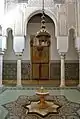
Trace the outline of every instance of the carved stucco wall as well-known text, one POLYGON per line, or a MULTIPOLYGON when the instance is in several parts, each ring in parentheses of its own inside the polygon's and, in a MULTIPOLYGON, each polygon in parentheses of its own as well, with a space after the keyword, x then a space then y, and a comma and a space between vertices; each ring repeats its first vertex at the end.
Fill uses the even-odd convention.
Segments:
MULTIPOLYGON (((69 29, 73 27, 74 28, 76 33, 80 34, 78 31, 80 25, 78 25, 80 20, 80 14, 79 14, 80 10, 80 1, 79 4, 75 2, 77 1, 75 0, 47 0, 45 3, 45 13, 50 17, 51 17, 55 25, 55 32, 56 36, 55 34, 56 38, 58 34, 60 36, 66 36, 68 35, 69 37, 69 29), (77 17, 76 12, 77 14, 78 14, 78 18, 77 20, 77 17), (77 9, 79 11, 78 13, 77 12, 77 9), (77 7, 78 5, 78 8, 77 7)), ((16 36, 20 36, 18 37, 22 36, 27 35, 27 46, 29 46, 29 40, 28 42, 29 36, 28 38, 29 34, 27 34, 27 30, 28 30, 27 24, 29 19, 36 14, 41 12, 42 6, 42 1, 44 0, 28 0, 28 2, 23 0, 20 1, 24 3, 19 3, 19 1, 17 0, 15 2, 16 6, 15 4, 15 10, 13 9, 10 15, 7 11, 5 18, 6 22, 4 23, 7 23, 2 26, 4 26, 3 28, 5 31, 6 34, 6 28, 11 27, 13 30, 13 35, 16 36), (12 13, 12 17, 11 15, 12 13), (8 19, 9 17, 9 21, 8 19)), ((11 4, 14 3, 14 0, 6 0, 7 2, 7 4, 5 4, 10 6, 9 1, 12 1, 12 3, 10 2, 11 4)), ((26 60, 30 60, 30 53, 28 53, 27 58, 26 60)), ((56 56, 52 54, 51 58, 56 56)), ((30 48, 28 47, 27 51, 29 51, 30 48)), ((38 29, 33 30, 36 32, 37 30, 38 29)), ((41 25, 37 26, 40 27, 40 26, 41 25)), ((70 51, 73 52, 73 50, 70 51)), ((74 56, 75 58, 75 53, 74 56)), ((68 59, 70 59, 69 57, 68 59)), ((48 26, 49 28, 49 25, 48 26)), ((31 31, 31 28, 30 29, 31 31)), ((70 38, 69 39, 70 41, 70 38)))
MULTIPOLYGON (((41 14, 36 14, 38 15, 33 16, 29 21, 26 27, 27 27, 27 32, 26 30, 27 34, 27 37, 25 45, 26 44, 25 48, 26 47, 24 50, 25 50, 23 54, 24 55, 23 60, 28 59, 26 60, 30 60, 31 59, 30 54, 30 35, 36 35, 37 31, 39 31, 41 26, 41 22, 40 24, 41 20, 41 14), (29 52, 26 52, 27 51, 29 52)), ((50 54, 50 60, 60 60, 60 59, 57 49, 57 41, 55 37, 55 25, 53 21, 51 20, 53 19, 48 18, 50 17, 46 15, 46 21, 45 19, 46 23, 46 28, 49 32, 51 35, 51 39, 50 54)))
POLYGON ((61 36, 67 36, 67 32, 68 34, 67 30, 68 32, 67 27, 67 9, 66 5, 60 5, 60 8, 58 10, 58 35, 61 36))
POLYGON ((63 36, 61 35, 68 35, 68 33, 69 29, 73 27, 75 29, 76 33, 77 36, 78 28, 78 6, 79 6, 77 1, 76 3, 76 0, 75 1, 71 0, 66 0, 65 4, 59 6, 58 11, 58 20, 59 34, 59 35, 63 36))
MULTIPOLYGON (((49 11, 51 17, 55 17, 55 19, 52 19, 56 21, 57 19, 57 23, 55 22, 53 23, 56 23, 55 27, 58 27, 58 34, 56 35, 61 35, 61 36, 65 35, 69 35, 68 33, 68 29, 71 29, 69 28, 74 27, 75 31, 77 31, 78 35, 80 35, 80 2, 76 4, 75 0, 65 0, 65 3, 64 0, 47 0, 47 2, 45 2, 45 12, 48 11, 49 11), (78 20, 77 18, 78 15, 78 20)), ((35 12, 40 10, 40 12, 42 8, 41 7, 42 0, 28 0, 28 3, 22 4, 18 4, 19 1, 17 0, 13 1, 15 0, 7 0, 8 2, 8 10, 6 12, 5 18, 6 22, 3 24, 4 34, 6 34, 6 29, 9 27, 11 27, 13 30, 14 35, 18 35, 18 36, 22 35, 23 37, 24 33, 26 36, 27 30, 32 30, 30 25, 29 29, 26 29, 29 27, 26 27, 30 15, 34 16, 35 12), (10 13, 8 12, 9 10, 11 11, 10 13), (10 2, 8 1, 12 1, 12 3, 10 2), (11 6, 12 4, 12 8, 11 6)), ((77 62, 78 57, 74 48, 74 42, 69 36, 69 44, 70 50, 68 50, 68 53, 66 57, 66 60, 69 60, 66 63, 66 79, 78 79, 78 74, 75 73, 78 72, 78 61, 76 64, 75 59, 77 62), (73 51, 73 55, 72 53, 73 51)), ((53 53, 51 57, 52 57, 51 60, 53 60, 50 68, 50 78, 53 79, 60 79, 60 60, 57 64, 56 61, 54 61, 60 59, 58 56, 56 59, 56 54, 58 53, 53 53)), ((15 67, 11 65, 11 64, 7 67, 9 67, 8 75, 5 71, 7 71, 6 68, 6 66, 8 65, 4 64, 4 76, 7 76, 7 79, 9 74, 9 79, 13 77, 13 75, 12 77, 13 72, 10 72, 11 68, 14 67, 13 69, 15 70, 14 73, 15 77, 16 76, 16 64, 15 62, 15 67)), ((30 77, 30 73, 29 75, 26 75, 25 64, 23 61, 22 66, 23 71, 22 74, 22 79, 27 79, 30 77)), ((29 50, 30 50, 29 48, 25 51, 28 52, 27 59, 26 58, 22 60, 30 60, 30 55, 28 51, 29 50)), ((56 41, 54 38, 54 45, 52 51, 55 52, 54 47, 56 47, 55 42, 56 41)), ((12 52, 11 54, 12 56, 9 55, 9 59, 13 57, 12 52)), ((29 42, 27 38, 27 46, 29 46, 29 42)), ((38 24, 37 28, 40 27, 40 24, 38 24)), ((31 69, 28 67, 26 67, 26 69, 31 69)), ((48 27, 51 27, 49 24, 48 27)), ((26 71, 29 73, 29 70, 26 71)), ((23 1, 25 0, 21 0, 23 1)), ((52 32, 51 30, 50 32, 52 32)), ((32 32, 33 34, 33 31, 32 32)), ((4 78, 5 80, 5 77, 4 78)))
MULTIPOLYGON (((44 0, 29 0, 28 1, 29 2, 25 2, 24 1, 24 0, 22 0, 23 2, 24 3, 21 3, 17 1, 19 0, 14 1, 15 0, 5 0, 5 12, 6 10, 5 14, 6 13, 4 17, 4 21, 3 28, 4 33, 6 33, 5 30, 9 27, 11 27, 13 29, 14 35, 22 35, 26 34, 24 32, 25 26, 25 22, 27 23, 28 18, 30 15, 31 14, 36 11, 38 10, 42 10, 42 1, 44 0), (12 18, 14 19, 9 19, 11 15, 10 13, 12 13, 12 18), (5 20, 6 18, 6 22, 5 20)), ((52 0, 47 1, 49 0, 47 0, 45 3, 45 10, 49 10, 47 11, 52 12, 52 13, 57 19, 57 10, 56 3, 57 3, 59 2, 55 2, 52 0)), ((25 1, 27 1, 27 0, 25 0, 25 1)))
POLYGON ((69 6, 67 6, 68 8, 67 15, 68 25, 68 29, 72 27, 72 26, 76 29, 77 16, 76 15, 76 9, 77 5, 76 7, 76 2, 72 2, 74 3, 70 3, 66 4, 69 6))
MULTIPOLYGON (((45 2, 45 10, 48 10, 50 13, 51 11, 54 16, 55 16, 58 23, 57 25, 58 27, 58 35, 68 35, 68 29, 72 27, 74 27, 75 28, 77 33, 80 34, 79 32, 80 32, 79 28, 80 14, 80 2, 78 1, 79 3, 76 2, 76 0, 48 0, 46 1, 45 2)), ((42 2, 43 0, 15 0, 16 1, 12 0, 5 0, 5 8, 7 19, 10 17, 9 14, 9 13, 11 10, 13 14, 13 11, 17 14, 13 15, 13 22, 11 22, 12 18, 10 21, 9 19, 9 23, 7 23, 6 27, 4 28, 11 26, 14 31, 13 30, 15 36, 16 35, 24 35, 25 33, 25 22, 27 22, 28 18, 30 15, 31 14, 36 11, 42 9, 42 2)), ((8 19, 7 21, 8 22, 8 19)))
POLYGON ((74 36, 75 32, 74 29, 70 29, 69 31, 69 35, 68 40, 69 40, 68 47, 68 52, 66 54, 66 60, 70 61, 71 63, 71 59, 72 61, 73 59, 75 64, 76 60, 78 60, 78 54, 75 47, 75 41, 74 36))

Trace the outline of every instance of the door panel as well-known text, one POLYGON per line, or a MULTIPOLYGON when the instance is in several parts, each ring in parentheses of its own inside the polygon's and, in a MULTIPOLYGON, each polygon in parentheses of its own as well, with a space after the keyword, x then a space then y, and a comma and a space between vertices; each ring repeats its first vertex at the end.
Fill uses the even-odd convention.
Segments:
POLYGON ((49 77, 49 64, 42 64, 41 73, 41 79, 48 79, 49 77))
POLYGON ((42 64, 34 63, 32 66, 32 71, 33 79, 48 79, 49 77, 49 65, 48 64, 44 64, 40 63, 42 64), (39 70, 39 65, 41 68, 39 70), (41 70, 41 71, 40 72, 40 70, 41 70))
POLYGON ((33 64, 32 67, 32 79, 39 79, 39 64, 33 64))
POLYGON ((34 39, 35 38, 31 39, 31 57, 32 71, 32 79, 49 79, 49 46, 42 46, 42 50, 41 51, 38 49, 39 47, 35 45, 34 46, 34 41, 33 43, 34 39))

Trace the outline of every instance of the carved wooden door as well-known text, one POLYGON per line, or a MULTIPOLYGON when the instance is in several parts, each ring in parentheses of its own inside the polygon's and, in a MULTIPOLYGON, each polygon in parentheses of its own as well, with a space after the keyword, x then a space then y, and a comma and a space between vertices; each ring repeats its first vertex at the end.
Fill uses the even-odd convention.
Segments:
MULTIPOLYGON (((32 72, 32 79, 49 79, 49 46, 43 46, 42 48, 41 55, 40 53, 37 46, 33 45, 31 45, 31 58, 32 72)), ((35 38, 36 37, 32 37, 31 39, 35 38)))

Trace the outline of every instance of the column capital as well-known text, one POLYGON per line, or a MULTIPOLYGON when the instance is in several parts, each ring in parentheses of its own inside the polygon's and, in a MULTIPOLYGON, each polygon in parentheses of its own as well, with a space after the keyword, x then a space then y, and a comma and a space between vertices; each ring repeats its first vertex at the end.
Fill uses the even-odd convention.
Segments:
POLYGON ((4 55, 4 53, 2 52, 0 52, 0 55, 4 55))
POLYGON ((64 52, 60 52, 59 55, 61 56, 65 56, 66 53, 64 52))
POLYGON ((15 54, 16 54, 18 60, 21 60, 22 58, 22 54, 24 53, 20 52, 16 52, 15 54))
POLYGON ((4 55, 4 51, 3 53, 2 48, 0 48, 0 55, 4 55))
POLYGON ((65 58, 65 54, 67 53, 61 52, 59 54, 62 60, 63 59, 65 58))

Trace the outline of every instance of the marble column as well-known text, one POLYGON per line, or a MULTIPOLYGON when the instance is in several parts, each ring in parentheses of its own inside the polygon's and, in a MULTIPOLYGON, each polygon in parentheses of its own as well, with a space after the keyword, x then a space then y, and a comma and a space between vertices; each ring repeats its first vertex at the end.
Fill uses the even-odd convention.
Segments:
POLYGON ((65 54, 61 53, 60 55, 61 59, 61 78, 60 87, 65 87, 65 54))
POLYGON ((79 82, 78 86, 80 87, 80 52, 78 52, 79 58, 79 82))
POLYGON ((2 76, 3 64, 3 52, 0 52, 0 87, 4 86, 2 84, 2 76))
POLYGON ((21 86, 21 59, 19 57, 17 60, 17 86, 21 86))

